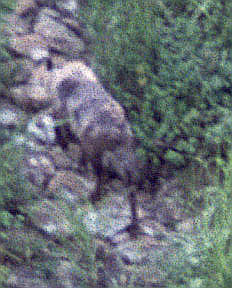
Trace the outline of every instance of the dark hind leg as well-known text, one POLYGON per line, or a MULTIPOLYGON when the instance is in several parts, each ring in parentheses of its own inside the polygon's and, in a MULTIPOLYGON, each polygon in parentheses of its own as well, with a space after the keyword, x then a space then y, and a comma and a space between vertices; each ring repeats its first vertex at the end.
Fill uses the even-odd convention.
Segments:
POLYGON ((102 187, 103 171, 101 155, 96 155, 94 161, 92 161, 92 165, 95 172, 96 178, 96 187, 95 191, 91 194, 90 199, 90 200, 93 204, 100 200, 102 196, 102 187))
POLYGON ((128 196, 130 205, 131 215, 131 222, 126 228, 126 230, 129 234, 132 239, 136 239, 139 233, 140 235, 141 231, 141 230, 138 223, 137 206, 137 204, 136 191, 133 190, 132 192, 131 190, 128 196))

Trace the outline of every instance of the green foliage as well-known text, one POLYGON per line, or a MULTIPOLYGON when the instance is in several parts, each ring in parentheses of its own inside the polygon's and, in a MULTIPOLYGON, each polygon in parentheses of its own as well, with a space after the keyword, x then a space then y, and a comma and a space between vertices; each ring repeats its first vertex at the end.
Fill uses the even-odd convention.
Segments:
MULTIPOLYGON (((55 277, 56 273, 56 269, 61 257, 68 257, 73 267, 72 273, 77 284, 82 283, 82 287, 90 287, 88 284, 96 279, 95 254, 95 248, 91 237, 86 231, 82 222, 83 211, 75 211, 75 216, 72 208, 63 204, 65 210, 68 218, 72 224, 73 232, 72 240, 66 238, 61 235, 57 238, 57 243, 44 239, 40 233, 32 231, 30 225, 30 213, 28 213, 28 204, 36 205, 36 201, 39 197, 26 180, 22 176, 19 170, 21 161, 24 154, 23 148, 15 147, 13 143, 8 142, 0 147, 0 231, 0 265, 7 263, 20 265, 24 264, 29 265, 44 279, 50 279, 55 277), (44 254, 44 251, 49 251, 49 256, 44 254)), ((0 285, 3 280, 8 277, 2 272, 0 266, 0 285)))
POLYGON ((23 178, 20 172, 20 164, 22 160, 24 152, 23 153, 23 148, 16 147, 13 143, 7 142, 0 146, 0 164, 1 162, 0 171, 0 232, 0 265, 7 259, 12 263, 17 263, 19 264, 23 262, 23 259, 15 252, 20 246, 14 244, 12 248, 9 244, 9 239, 12 239, 12 232, 16 229, 21 229, 24 225, 25 220, 24 216, 20 213, 20 209, 22 205, 29 201, 33 198, 33 191, 28 183, 23 178))
POLYGON ((181 236, 188 248, 182 249, 180 248, 175 256, 176 261, 175 265, 171 265, 168 269, 169 273, 168 287, 172 288, 177 287, 190 288, 209 288, 207 287, 224 288, 231 287, 232 283, 231 271, 232 267, 232 247, 231 243, 232 239, 232 195, 231 191, 232 183, 232 153, 228 152, 228 164, 220 162, 219 167, 224 171, 225 183, 223 187, 216 179, 211 184, 215 185, 204 187, 202 184, 202 189, 196 193, 200 194, 204 199, 204 206, 198 211, 198 215, 195 219, 194 233, 186 233, 181 236))
POLYGON ((232 247, 231 243, 232 237, 231 231, 232 227, 232 195, 231 191, 232 183, 232 153, 230 152, 228 156, 229 158, 228 165, 224 165, 223 169, 225 177, 225 183, 224 188, 220 187, 208 189, 207 206, 204 215, 203 215, 200 228, 203 230, 203 236, 200 243, 202 251, 201 252, 201 261, 202 265, 201 269, 202 277, 204 281, 204 287, 230 287, 232 284, 232 277, 231 273, 232 265, 232 247))
POLYGON ((1 0, 0 3, 0 92, 2 91, 7 92, 6 87, 8 87, 13 84, 13 80, 16 73, 18 69, 17 63, 15 61, 11 56, 9 53, 8 49, 9 45, 9 42, 6 36, 5 29, 7 25, 7 15, 13 11, 16 5, 16 0, 1 0))
POLYGON ((0 285, 1 285, 0 287, 4 287, 3 285, 5 284, 7 279, 8 279, 10 271, 6 266, 2 265, 0 265, 0 285))
POLYGON ((80 285, 81 282, 81 287, 90 287, 90 282, 92 286, 97 277, 96 275, 97 271, 97 265, 95 261, 96 248, 94 242, 93 237, 88 233, 84 224, 83 225, 83 220, 86 212, 83 208, 75 209, 75 213, 70 209, 66 209, 66 215, 71 223, 74 230, 73 237, 73 241, 68 240, 64 238, 63 244, 63 248, 65 249, 67 257, 72 261, 73 267, 73 272, 76 277, 76 284, 80 285), (78 251, 78 257, 75 256, 74 251, 78 251))
MULTIPOLYGON (((20 251, 24 246, 16 242, 16 237, 12 237, 14 231, 18 231, 24 227, 25 223, 25 218, 21 211, 21 207, 26 203, 28 203, 37 197, 35 192, 30 185, 24 178, 20 170, 24 155, 24 147, 15 146, 14 142, 10 140, 15 134, 23 130, 23 127, 18 127, 8 133, 1 127, 0 136, 1 141, 0 152, 0 228, 0 265, 5 263, 6 258, 8 262, 13 263, 20 264, 24 262, 24 251, 20 251)), ((25 237, 24 241, 26 241, 25 237)))
POLYGON ((1 162, 0 171, 0 222, 0 226, 8 227, 13 220, 16 221, 15 217, 12 218, 12 214, 16 208, 26 201, 32 197, 31 193, 29 193, 29 186, 27 186, 25 181, 19 171, 20 163, 22 159, 23 155, 23 149, 16 147, 11 143, 7 143, 0 147, 0 164, 1 162))
POLYGON ((1 0, 0 5, 0 16, 1 14, 5 15, 3 14, 11 12, 15 9, 16 3, 18 1, 13 0, 15 1, 11 0, 1 0))
POLYGON ((105 85, 120 102, 125 107, 137 137, 141 140, 140 151, 156 168, 164 164, 176 169, 186 165, 195 158, 212 161, 219 157, 225 160, 227 152, 231 145, 230 137, 231 133, 232 81, 230 76, 232 65, 231 45, 232 37, 231 21, 232 3, 218 0, 200 1, 192 0, 158 1, 154 0, 144 1, 134 0, 120 1, 107 1, 87 0, 82 8, 81 17, 93 39, 92 51, 95 55, 96 63, 95 68, 105 85))

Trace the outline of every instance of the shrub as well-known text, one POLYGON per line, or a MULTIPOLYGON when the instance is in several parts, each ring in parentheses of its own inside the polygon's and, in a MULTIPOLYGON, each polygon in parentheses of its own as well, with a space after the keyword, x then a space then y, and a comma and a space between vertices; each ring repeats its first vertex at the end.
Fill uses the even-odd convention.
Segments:
POLYGON ((151 1, 130 0, 124 1, 99 1, 89 0, 82 3, 81 20, 85 23, 89 33, 93 39, 92 50, 96 60, 95 68, 105 85, 125 108, 140 143, 139 151, 154 168, 168 167, 176 169, 188 165, 195 157, 215 163, 215 158, 219 157, 225 159, 230 145, 232 108, 231 93, 232 81, 230 76, 232 64, 231 57, 231 46, 232 32, 230 22, 231 3, 212 0, 203 3, 194 0, 184 1, 151 1))
POLYGON ((8 24, 7 23, 7 16, 12 12, 13 12, 16 4, 16 0, 2 0, 0 3, 0 92, 3 93, 7 93, 7 87, 8 87, 14 83, 13 80, 19 67, 18 66, 16 62, 12 57, 9 52, 9 40, 8 40, 5 32, 5 28, 8 24))
POLYGON ((232 196, 231 192, 232 182, 231 178, 232 170, 232 154, 230 150, 228 154, 228 164, 221 162, 219 165, 225 175, 224 186, 221 185, 219 179, 214 178, 214 182, 212 186, 205 187, 200 190, 201 197, 204 197, 204 206, 195 218, 195 224, 193 233, 185 233, 180 235, 180 239, 184 240, 184 244, 187 245, 188 249, 178 249, 178 255, 173 256, 176 260, 175 264, 167 268, 169 274, 168 287, 189 287, 193 288, 222 287, 230 287, 232 283, 231 271, 232 267, 231 229, 232 227, 232 196))

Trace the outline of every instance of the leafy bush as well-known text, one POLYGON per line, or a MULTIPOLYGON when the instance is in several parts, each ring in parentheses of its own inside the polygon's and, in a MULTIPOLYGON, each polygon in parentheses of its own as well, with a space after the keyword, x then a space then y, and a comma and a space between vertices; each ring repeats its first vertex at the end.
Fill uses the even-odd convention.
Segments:
POLYGON ((7 227, 7 224, 10 219, 9 213, 15 214, 18 206, 22 205, 26 201, 31 198, 31 194, 29 191, 29 186, 26 185, 26 181, 22 176, 20 172, 20 160, 22 160, 23 154, 23 149, 17 148, 11 143, 7 143, 0 148, 0 160, 1 164, 0 169, 0 212, 1 210, 0 217, 0 225, 7 227), (9 212, 4 212, 5 209, 9 212))
POLYGON ((180 1, 158 1, 154 0, 146 1, 133 0, 121 1, 87 0, 82 3, 81 19, 85 24, 92 38, 92 51, 95 55, 96 63, 95 68, 107 88, 119 100, 126 110, 140 143, 139 153, 154 167, 168 166, 175 169, 185 166, 195 158, 215 162, 216 156, 225 159, 231 142, 230 138, 232 126, 230 124, 232 117, 231 110, 232 106, 231 95, 232 81, 230 75, 232 66, 231 51, 232 30, 230 24, 232 4, 228 1, 212 0, 205 2, 192 0, 180 1))
POLYGON ((207 204, 205 212, 203 215, 200 228, 203 230, 203 236, 200 243, 201 257, 201 275, 204 285, 203 287, 230 287, 232 284, 232 277, 231 273, 232 265, 232 248, 231 244, 232 236, 231 232, 232 226, 232 195, 231 191, 232 183, 232 155, 231 151, 228 155, 228 165, 224 165, 223 169, 225 177, 225 183, 224 187, 217 187, 216 189, 210 188, 208 189, 207 198, 207 204))
POLYGON ((95 248, 93 244, 92 238, 87 232, 81 222, 83 211, 75 212, 75 216, 72 208, 63 204, 66 215, 72 224, 74 230, 72 240, 61 237, 63 235, 57 236, 57 243, 44 239, 42 235, 37 231, 31 230, 30 214, 28 210, 28 205, 36 205, 36 200, 39 200, 40 195, 23 177, 20 171, 20 164, 25 152, 23 148, 17 147, 10 141, 0 147, 0 231, 0 284, 7 279, 7 266, 27 264, 36 271, 39 275, 45 279, 55 278, 57 265, 58 265, 61 257, 68 257, 74 267, 72 272, 77 283, 81 282, 83 287, 89 287, 89 282, 93 282, 96 276, 95 267, 95 248), (50 258, 44 255, 44 251, 49 251, 50 258), (5 264, 6 268, 1 268, 1 264, 5 264))
POLYGON ((8 87, 13 83, 13 79, 18 69, 17 63, 15 61, 9 53, 8 49, 9 45, 9 42, 7 38, 4 30, 7 25, 7 17, 14 9, 16 4, 16 0, 1 0, 0 3, 0 92, 2 93, 7 91, 6 87, 8 87))
POLYGON ((232 283, 231 271, 232 267, 232 248, 231 244, 232 236, 231 232, 232 226, 232 195, 231 191, 232 183, 232 153, 228 152, 228 164, 220 163, 221 168, 225 174, 224 187, 219 183, 219 179, 214 179, 214 185, 203 188, 200 192, 204 197, 204 207, 201 207, 201 211, 194 220, 195 225, 193 233, 185 233, 181 235, 181 239, 184 239, 184 243, 189 249, 178 249, 178 254, 174 256, 176 260, 175 265, 168 267, 169 274, 168 287, 181 287, 202 288, 213 287, 217 288, 226 287, 231 287, 232 283))
POLYGON ((0 219, 0 286, 3 287, 4 282, 7 278, 10 270, 2 264, 11 263, 21 264, 23 262, 23 258, 16 252, 20 246, 16 245, 12 248, 8 245, 10 240, 12 240, 12 233, 14 230, 21 229, 24 225, 25 220, 24 215, 21 214, 20 210, 21 206, 32 199, 32 192, 31 188, 24 179, 23 179, 19 169, 20 161, 23 155, 23 149, 14 146, 13 143, 8 142, 0 146, 0 219))
POLYGON ((60 239, 62 242, 63 248, 70 261, 72 261, 73 267, 73 273, 75 276, 75 283, 77 286, 80 285, 84 288, 93 287, 96 282, 97 276, 97 269, 98 265, 95 261, 96 249, 95 245, 95 241, 92 236, 88 233, 84 224, 83 225, 83 220, 86 213, 85 209, 79 208, 74 211, 70 208, 66 210, 66 215, 72 225, 73 231, 74 229, 72 241, 65 239, 60 239))
POLYGON ((5 287, 2 285, 5 285, 7 279, 10 271, 6 266, 2 265, 0 265, 0 283, 1 287, 5 287))

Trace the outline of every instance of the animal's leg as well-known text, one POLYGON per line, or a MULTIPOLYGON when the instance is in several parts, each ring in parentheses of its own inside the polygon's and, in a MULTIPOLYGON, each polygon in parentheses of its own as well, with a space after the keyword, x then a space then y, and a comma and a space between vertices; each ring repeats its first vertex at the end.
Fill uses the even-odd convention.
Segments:
POLYGON ((140 231, 141 233, 141 228, 139 227, 138 220, 137 209, 137 205, 136 192, 131 190, 128 196, 130 204, 131 214, 131 224, 127 227, 127 231, 130 235, 131 238, 136 239, 139 233, 140 231))
POLYGON ((101 192, 102 186, 102 177, 103 171, 102 162, 101 162, 102 160, 100 155, 96 155, 94 161, 92 162, 93 168, 95 172, 96 178, 97 176, 96 183, 96 189, 94 193, 92 193, 91 198, 92 199, 90 199, 93 204, 100 200, 102 195, 102 190, 101 192))

